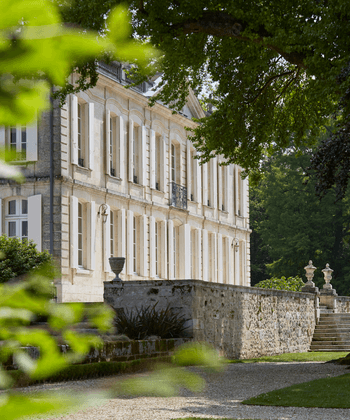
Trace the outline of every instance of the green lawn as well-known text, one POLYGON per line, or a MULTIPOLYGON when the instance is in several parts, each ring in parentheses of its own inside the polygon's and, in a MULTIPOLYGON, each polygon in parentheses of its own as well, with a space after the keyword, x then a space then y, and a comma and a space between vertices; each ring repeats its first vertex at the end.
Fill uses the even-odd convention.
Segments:
POLYGON ((258 358, 248 359, 234 360, 230 360, 229 363, 249 363, 272 362, 308 362, 313 361, 326 362, 332 360, 338 359, 346 356, 350 353, 347 352, 308 352, 304 353, 287 353, 279 355, 273 356, 266 356, 258 358))
POLYGON ((244 401, 243 404, 260 405, 285 406, 304 407, 337 408, 350 408, 350 390, 349 386, 350 380, 350 373, 336 377, 328 378, 324 378, 292 386, 257 396, 244 401))

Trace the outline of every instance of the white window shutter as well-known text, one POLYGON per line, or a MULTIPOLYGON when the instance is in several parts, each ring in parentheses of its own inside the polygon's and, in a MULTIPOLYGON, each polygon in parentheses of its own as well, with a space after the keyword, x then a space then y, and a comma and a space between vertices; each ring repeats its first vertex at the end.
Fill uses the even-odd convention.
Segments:
POLYGON ((190 279, 191 275, 190 271, 191 267, 190 260, 191 256, 190 243, 190 236, 191 232, 189 224, 184 224, 179 227, 179 236, 180 242, 179 246, 180 268, 180 277, 184 279, 190 279))
POLYGON ((208 180, 207 169, 207 165, 210 163, 208 162, 202 165, 202 170, 203 178, 202 176, 203 182, 203 188, 202 193, 203 201, 203 205, 207 205, 209 197, 208 196, 208 180))
POLYGON ((41 194, 28 197, 28 239, 32 239, 37 245, 37 250, 41 252, 42 248, 42 198, 41 194))
POLYGON ((223 255, 222 242, 223 244, 222 236, 223 235, 219 234, 217 236, 217 264, 218 268, 217 277, 217 282, 219 283, 223 283, 223 255))
MULTIPOLYGON (((118 246, 118 257, 125 257, 126 255, 126 233, 125 229, 126 213, 125 209, 122 209, 118 211, 118 227, 117 232, 118 232, 117 236, 118 246)), ((124 273, 125 263, 124 265, 123 271, 124 273)))
POLYGON ((133 155, 134 129, 134 123, 131 119, 129 122, 129 156, 128 163, 129 161, 128 174, 128 178, 129 182, 133 182, 133 168, 134 164, 133 159, 133 155))
POLYGON ((225 245, 224 256, 224 266, 226 282, 228 284, 232 284, 231 276, 232 268, 230 254, 230 239, 229 237, 225 237, 224 241, 225 245))
POLYGON ((0 199, 0 236, 1 236, 3 232, 2 229, 3 222, 2 215, 2 199, 0 199))
POLYGON ((225 197, 223 197, 223 199, 225 207, 225 211, 227 211, 229 210, 230 202, 230 183, 229 179, 230 175, 230 167, 228 164, 225 168, 225 181, 224 179, 225 184, 224 188, 225 192, 225 197))
POLYGON ((217 162, 217 158, 215 157, 213 158, 212 158, 210 164, 211 162, 212 168, 211 173, 212 187, 211 189, 212 197, 210 197, 210 204, 215 208, 217 208, 218 203, 217 192, 217 166, 218 168, 217 162))
POLYGON ((124 160, 125 140, 125 123, 124 119, 121 115, 119 118, 119 132, 117 148, 117 161, 119 158, 119 166, 117 163, 116 167, 119 168, 119 177, 122 178, 124 177, 124 160))
MULTIPOLYGON (((107 205, 107 209, 106 211, 107 215, 106 222, 105 221, 104 223, 102 219, 103 226, 104 242, 104 272, 109 273, 111 272, 110 263, 109 265, 109 260, 111 252, 110 245, 110 206, 107 205)), ((103 215, 102 218, 103 220, 103 215)))
POLYGON ((165 192, 166 180, 166 137, 164 133, 160 141, 160 150, 159 154, 160 158, 160 190, 164 192, 165 192))
POLYGON ((234 171, 235 189, 235 200, 234 202, 235 214, 238 215, 239 207, 239 196, 238 198, 239 188, 240 176, 238 170, 238 166, 236 165, 234 165, 234 171))
POLYGON ((147 257, 148 253, 147 234, 147 216, 145 215, 141 215, 143 216, 140 216, 140 266, 140 275, 146 277, 147 275, 147 257))
MULTIPOLYGON (((201 172, 201 166, 199 165, 199 161, 197 158, 195 163, 196 167, 196 199, 197 203, 201 203, 202 201, 202 191, 201 172)), ((197 154, 198 156, 198 153, 197 154)))
POLYGON ((150 243, 150 276, 151 278, 155 278, 156 269, 155 252, 155 218, 151 215, 149 219, 150 243))
POLYGON ((6 131, 5 127, 1 126, 0 127, 0 148, 4 148, 5 146, 5 135, 6 131))
POLYGON ((133 218, 134 216, 133 211, 128 210, 127 213, 127 274, 132 276, 133 272, 133 218))
POLYGON ((175 279, 174 278, 174 246, 173 248, 174 242, 174 229, 173 222, 172 220, 168 220, 168 253, 169 273, 169 280, 175 279))
POLYGON ((191 148, 191 143, 188 139, 187 141, 186 157, 187 169, 187 175, 186 173, 187 181, 187 198, 190 199, 191 195, 193 192, 192 180, 191 171, 192 167, 191 148))
POLYGON ((96 216, 95 205, 95 201, 91 201, 90 204, 90 214, 89 218, 90 224, 90 231, 89 229, 90 237, 90 267, 89 265, 90 270, 95 270, 95 248, 96 228, 96 216))
POLYGON ((202 247, 201 229, 196 229, 195 234, 195 273, 196 279, 200 279, 202 278, 201 273, 201 265, 202 257, 201 252, 202 254, 201 245, 202 247))
POLYGON ((93 170, 94 168, 94 158, 95 128, 95 124, 94 107, 94 103, 89 103, 88 106, 88 112, 89 116, 88 119, 89 131, 88 129, 89 137, 89 169, 93 170))
POLYGON ((106 158, 105 162, 106 168, 105 173, 109 175, 110 175, 110 112, 108 109, 106 112, 106 143, 105 148, 106 146, 106 155, 105 153, 106 158))
POLYGON ((154 130, 150 130, 150 188, 155 189, 156 183, 156 166, 155 168, 156 162, 156 152, 157 154, 156 147, 156 135, 154 130))
POLYGON ((243 217, 248 217, 248 207, 247 209, 249 191, 248 182, 248 178, 245 178, 242 182, 242 199, 243 207, 242 211, 243 213, 243 217))
POLYGON ((74 196, 70 196, 70 244, 71 268, 78 268, 78 198, 74 196))
POLYGON ((31 162, 39 160, 38 159, 38 134, 37 121, 35 120, 32 124, 28 125, 27 126, 27 153, 26 160, 31 162))
POLYGON ((147 129, 143 124, 141 131, 141 141, 139 151, 139 160, 141 164, 140 171, 140 178, 141 176, 140 183, 142 185, 146 185, 146 143, 147 129))
POLYGON ((71 142, 71 163, 77 165, 78 163, 78 99, 76 95, 72 95, 71 98, 71 114, 72 118, 71 127, 71 133, 72 137, 71 142))
POLYGON ((203 281, 208 281, 209 277, 209 272, 208 274, 209 266, 209 258, 210 258, 208 254, 208 231, 205 229, 202 230, 202 234, 203 254, 203 259, 202 257, 203 265, 202 269, 203 271, 203 281))
POLYGON ((167 265, 167 242, 168 244, 167 237, 167 226, 166 221, 162 221, 160 225, 161 226, 160 243, 161 266, 161 276, 164 280, 168 278, 167 265))

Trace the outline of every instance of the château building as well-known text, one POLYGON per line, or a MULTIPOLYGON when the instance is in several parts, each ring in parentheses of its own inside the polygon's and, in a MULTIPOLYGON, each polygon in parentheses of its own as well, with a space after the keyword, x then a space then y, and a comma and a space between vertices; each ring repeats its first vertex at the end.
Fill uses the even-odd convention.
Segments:
POLYGON ((0 231, 6 235, 34 239, 39 250, 50 249, 50 239, 54 255, 60 265, 62 276, 56 283, 58 301, 103 301, 103 282, 114 279, 108 262, 109 256, 121 256, 127 258, 121 276, 122 280, 165 279, 191 279, 248 286, 250 282, 250 267, 248 182, 240 178, 241 168, 233 164, 221 166, 221 157, 212 158, 209 163, 199 165, 196 152, 184 127, 196 127, 191 117, 202 118, 204 113, 195 95, 190 93, 187 104, 181 113, 174 113, 160 102, 149 108, 148 102, 155 80, 135 88, 124 89, 129 82, 121 65, 99 63, 100 76, 96 87, 76 95, 69 95, 63 107, 54 106, 53 115, 53 133, 51 137, 49 113, 43 115, 39 122, 26 127, 0 128, 0 144, 18 151, 16 164, 20 165, 27 181, 20 185, 6 179, 0 180, 0 231), (52 202, 50 207, 50 170, 53 176, 51 185, 52 202), (50 165, 50 143, 53 155, 50 165))

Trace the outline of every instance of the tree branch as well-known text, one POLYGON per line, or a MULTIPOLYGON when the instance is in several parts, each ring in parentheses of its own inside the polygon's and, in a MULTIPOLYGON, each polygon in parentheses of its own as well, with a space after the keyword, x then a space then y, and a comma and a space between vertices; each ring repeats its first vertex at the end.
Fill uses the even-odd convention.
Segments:
POLYGON ((278 53, 290 63, 302 68, 306 68, 304 62, 306 55, 296 52, 287 53, 278 47, 268 43, 264 39, 273 36, 263 26, 259 27, 257 34, 257 38, 253 39, 241 35, 247 27, 249 25, 242 20, 236 19, 227 13, 219 11, 204 11, 201 17, 195 20, 194 19, 182 22, 171 26, 171 29, 181 31, 185 34, 198 33, 206 33, 206 34, 218 37, 229 37, 240 40, 257 43, 278 53))
POLYGON ((258 98, 272 82, 274 80, 283 76, 291 74, 295 72, 295 70, 293 70, 291 71, 282 73, 278 75, 272 76, 264 85, 260 90, 258 93, 251 102, 248 102, 252 104, 258 99, 258 98))

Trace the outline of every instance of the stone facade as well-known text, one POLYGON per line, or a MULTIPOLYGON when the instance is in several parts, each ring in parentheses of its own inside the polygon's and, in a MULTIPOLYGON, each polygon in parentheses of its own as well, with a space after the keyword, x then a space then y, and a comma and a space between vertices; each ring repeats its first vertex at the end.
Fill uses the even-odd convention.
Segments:
POLYGON ((315 325, 315 316, 316 298, 314 294, 263 289, 223 284, 208 283, 196 280, 179 281, 145 281, 111 282, 105 283, 105 302, 115 309, 129 309, 136 307, 152 305, 158 302, 159 307, 165 307, 169 304, 173 308, 180 311, 190 320, 188 324, 189 328, 187 334, 197 340, 203 340, 213 344, 225 356, 229 358, 248 358, 292 352, 305 352, 309 350, 315 325))
MULTIPOLYGON (((120 65, 106 65, 101 63, 99 69, 100 77, 95 88, 68 97, 62 109, 55 103, 53 144, 54 154, 54 189, 53 230, 54 254, 61 268, 62 278, 56 282, 58 302, 98 302, 103 300, 103 282, 113 280, 108 259, 112 256, 126 258, 126 264, 121 276, 122 280, 163 279, 167 280, 192 278, 209 282, 250 286, 250 243, 248 181, 240 179, 241 168, 236 165, 220 166, 224 161, 219 155, 201 167, 195 158, 197 154, 185 128, 194 128, 197 124, 191 119, 204 117, 204 112, 192 91, 182 112, 176 114, 158 102, 150 109, 148 102, 153 81, 138 88, 124 89, 130 83, 120 65)), ((0 233, 34 239, 40 250, 49 249, 50 233, 50 134, 49 115, 45 114, 40 119, 39 123, 27 128, 17 127, 13 134, 10 128, 0 128, 0 145, 11 146, 15 140, 18 150, 25 139, 28 152, 21 164, 27 182, 21 186, 7 180, 0 180, 0 233), (15 201, 16 213, 9 211, 15 201)), ((73 84, 77 76, 72 75, 70 80, 73 84)))

